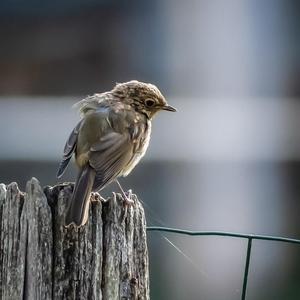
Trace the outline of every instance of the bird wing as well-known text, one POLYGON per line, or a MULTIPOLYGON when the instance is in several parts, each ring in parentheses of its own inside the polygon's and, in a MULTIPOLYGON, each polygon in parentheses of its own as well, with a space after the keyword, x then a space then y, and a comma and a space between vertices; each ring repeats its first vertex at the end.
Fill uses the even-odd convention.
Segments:
POLYGON ((114 131, 110 131, 100 139, 100 141, 96 143, 90 148, 90 152, 89 161, 90 165, 96 172, 95 182, 94 183, 93 190, 98 190, 102 189, 105 185, 111 182, 118 177, 123 170, 129 163, 133 155, 133 144, 130 139, 130 135, 128 131, 126 131, 122 134, 114 131))
POLYGON ((62 159, 59 166, 57 173, 57 178, 60 178, 63 174, 74 152, 76 147, 79 130, 80 127, 82 123, 82 120, 81 120, 72 131, 65 145, 62 159))

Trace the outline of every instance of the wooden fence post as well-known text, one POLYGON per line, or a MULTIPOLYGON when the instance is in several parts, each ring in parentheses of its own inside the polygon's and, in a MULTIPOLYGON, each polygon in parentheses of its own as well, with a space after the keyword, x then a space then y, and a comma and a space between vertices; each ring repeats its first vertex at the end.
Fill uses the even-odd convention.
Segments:
POLYGON ((105 300, 130 299, 149 300, 149 281, 148 256, 146 238, 146 225, 143 207, 134 195, 134 205, 130 207, 124 207, 121 195, 115 194, 107 202, 93 202, 89 212, 89 222, 78 230, 63 227, 66 207, 73 190, 73 184, 67 183, 42 189, 37 179, 33 178, 27 184, 25 193, 20 191, 16 183, 12 183, 7 186, 0 183, 0 299, 6 300, 29 299, 101 299, 105 300))

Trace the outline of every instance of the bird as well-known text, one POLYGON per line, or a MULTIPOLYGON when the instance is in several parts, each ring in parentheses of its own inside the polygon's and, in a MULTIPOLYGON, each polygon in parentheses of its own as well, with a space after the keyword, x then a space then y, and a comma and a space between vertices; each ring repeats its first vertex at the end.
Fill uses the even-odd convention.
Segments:
POLYGON ((91 192, 98 192, 114 181, 118 183, 127 204, 132 201, 124 192, 117 179, 128 175, 135 167, 144 155, 148 147, 151 133, 151 121, 158 111, 168 111, 173 112, 177 110, 168 104, 165 98, 157 87, 150 83, 146 83, 135 80, 123 83, 118 83, 109 91, 88 96, 74 105, 81 114, 81 118, 67 139, 57 173, 58 179, 62 176, 73 155, 77 166, 79 170, 65 218, 65 227, 73 224, 76 228, 85 225, 87 221, 91 192))

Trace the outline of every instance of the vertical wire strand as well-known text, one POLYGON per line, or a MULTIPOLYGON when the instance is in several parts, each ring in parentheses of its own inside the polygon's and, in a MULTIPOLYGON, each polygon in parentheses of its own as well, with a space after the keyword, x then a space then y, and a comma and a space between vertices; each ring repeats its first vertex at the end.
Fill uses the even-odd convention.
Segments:
POLYGON ((245 300, 246 298, 247 287, 248 279, 249 270, 250 262, 251 253, 252 245, 252 239, 251 237, 249 238, 248 239, 247 249, 246 260, 244 272, 243 286, 241 300, 245 300))

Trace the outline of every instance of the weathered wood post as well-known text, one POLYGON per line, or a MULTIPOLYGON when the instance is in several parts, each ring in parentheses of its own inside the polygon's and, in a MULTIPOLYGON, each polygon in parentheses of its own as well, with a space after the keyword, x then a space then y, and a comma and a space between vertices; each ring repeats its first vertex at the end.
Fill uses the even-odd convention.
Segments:
POLYGON ((146 225, 144 211, 138 199, 134 196, 134 206, 125 208, 120 194, 115 195, 106 202, 93 202, 90 209, 88 224, 76 231, 73 227, 67 229, 63 226, 66 206, 72 193, 73 184, 68 183, 42 189, 37 179, 33 178, 27 183, 25 194, 20 191, 16 183, 12 183, 7 186, 0 184, 0 300, 17 299, 102 299, 107 300, 122 299, 149 299, 149 287, 148 258, 146 238, 146 225))

